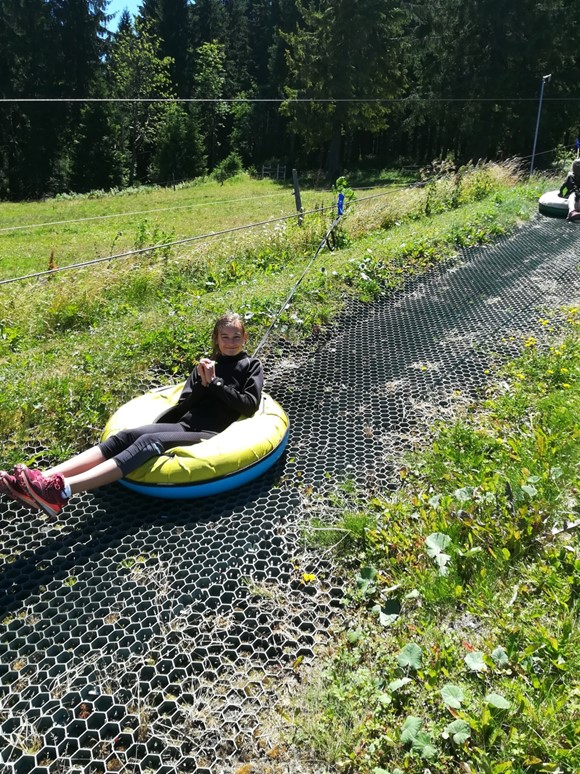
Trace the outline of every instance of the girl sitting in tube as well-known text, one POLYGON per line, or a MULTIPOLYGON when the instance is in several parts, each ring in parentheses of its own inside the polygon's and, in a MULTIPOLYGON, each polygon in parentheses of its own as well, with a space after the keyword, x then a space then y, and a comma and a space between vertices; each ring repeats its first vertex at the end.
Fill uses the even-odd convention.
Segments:
POLYGON ((189 376, 176 405, 168 409, 152 424, 121 431, 99 444, 44 472, 29 468, 23 464, 16 465, 12 472, 0 471, 0 491, 32 510, 42 510, 50 516, 58 515, 73 494, 94 489, 114 482, 127 475, 152 457, 161 455, 173 447, 196 444, 217 434, 237 420, 240 415, 250 416, 259 408, 264 378, 263 367, 258 359, 248 356, 245 350, 247 335, 241 316, 227 312, 216 320, 212 335, 213 351, 212 358, 202 358, 189 376))

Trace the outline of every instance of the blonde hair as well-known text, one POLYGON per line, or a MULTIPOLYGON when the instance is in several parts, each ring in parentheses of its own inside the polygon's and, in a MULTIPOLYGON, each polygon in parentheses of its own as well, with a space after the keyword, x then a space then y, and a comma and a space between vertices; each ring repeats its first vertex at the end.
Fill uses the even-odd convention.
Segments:
POLYGON ((214 326, 211 339, 213 349, 212 354, 212 358, 216 358, 221 354, 218 345, 218 337, 220 329, 229 325, 233 325, 240 328, 244 336, 246 336, 246 331, 242 317, 238 313, 230 312, 226 312, 217 319, 214 326))

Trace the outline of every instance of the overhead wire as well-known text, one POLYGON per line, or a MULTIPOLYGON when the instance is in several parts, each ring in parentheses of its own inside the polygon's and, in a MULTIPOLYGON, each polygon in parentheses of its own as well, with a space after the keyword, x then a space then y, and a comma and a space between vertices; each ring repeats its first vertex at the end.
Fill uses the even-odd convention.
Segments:
POLYGON ((534 155, 536 156, 550 154, 548 153, 553 153, 560 148, 569 149, 573 149, 576 147, 574 144, 559 146, 545 151, 537 152, 534 154, 529 154, 522 156, 516 157, 520 160, 524 160, 529 159, 534 155))
MULTIPOLYGON (((149 104, 162 103, 184 104, 193 103, 270 103, 274 104, 289 103, 323 104, 330 103, 359 103, 396 104, 408 102, 437 103, 484 103, 488 102, 499 103, 530 102, 538 103, 538 96, 522 97, 478 97, 474 96, 460 97, 427 97, 411 95, 403 97, 363 97, 359 98, 311 97, 282 98, 278 97, 266 98, 230 97, 210 98, 144 97, 117 97, 113 98, 81 97, 64 97, 58 98, 28 97, 0 98, 0 104, 39 103, 141 103, 149 104)), ((544 97, 543 102, 580 102, 580 96, 563 96, 561 97, 544 97)))
MULTIPOLYGON (((561 149, 568 150, 572 150, 577 147, 573 144, 567 145, 560 145, 548 150, 537 152, 533 155, 537 156, 551 154, 561 149)), ((378 180, 371 186, 351 186, 352 190, 357 191, 371 190, 376 188, 382 184, 388 185, 388 181, 382 181, 378 180)), ((517 162, 521 162, 531 158, 533 154, 529 154, 525 155, 520 155, 506 158, 502 162, 507 162, 512 161, 517 162)), ((415 169, 428 168, 429 164, 424 164, 422 165, 417 165, 415 169)), ((424 185, 426 181, 420 181, 413 185, 418 186, 424 185)))

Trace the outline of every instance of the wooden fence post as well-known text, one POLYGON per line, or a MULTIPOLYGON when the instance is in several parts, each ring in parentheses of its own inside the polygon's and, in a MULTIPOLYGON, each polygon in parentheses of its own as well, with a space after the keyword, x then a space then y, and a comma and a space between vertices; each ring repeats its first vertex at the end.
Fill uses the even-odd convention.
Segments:
POLYGON ((300 190, 298 180, 297 170, 293 168, 292 173, 294 189, 294 193, 296 205, 297 212, 299 213, 298 221, 299 225, 303 225, 303 210, 301 202, 300 190))

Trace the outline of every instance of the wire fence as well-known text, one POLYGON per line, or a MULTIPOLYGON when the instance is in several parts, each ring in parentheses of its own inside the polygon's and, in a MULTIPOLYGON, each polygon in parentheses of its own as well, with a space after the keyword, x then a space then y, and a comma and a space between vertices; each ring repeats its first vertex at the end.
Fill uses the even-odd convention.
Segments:
MULTIPOLYGON (((331 205, 269 219, 199 235, 190 236, 141 248, 129 250, 85 261, 73 263, 66 266, 51 268, 41 271, 6 279, 0 281, 0 286, 55 275, 66 271, 77 270, 103 263, 130 257, 142 255, 156 251, 200 241, 203 241, 259 227, 266 226, 306 216, 317 214, 334 210, 337 205, 331 205)), ((365 201, 389 195, 395 192, 410 188, 413 186, 396 186, 387 191, 360 198, 356 201, 365 201)))
POLYGON ((124 217, 132 217, 138 215, 148 215, 154 213, 167 212, 218 205, 235 204, 263 199, 280 197, 288 195, 288 191, 264 195, 247 197, 241 197, 233 199, 215 200, 208 202, 197 202, 169 207, 114 213, 67 220, 51 221, 0 228, 0 234, 16 231, 61 225, 66 225, 124 217))
MULTIPOLYGON (((337 205, 333 204, 282 216, 198 235, 189 236, 144 247, 129 250, 67 265, 0 280, 0 286, 54 275, 67 271, 82 269, 99 264, 146 254, 155 251, 212 239, 230 234, 283 222, 299 217, 308 216, 334 210, 337 205)), ((0 233, 7 233, 18 230, 102 220, 117 217, 126 217, 157 212, 168 212, 200 206, 208 206, 218 204, 235 203, 262 198, 269 198, 289 194, 286 190, 284 193, 267 195, 260 197, 247 197, 203 203, 195 203, 171 207, 95 216, 84 218, 48 222, 3 228, 0 233)), ((391 195, 397 192, 427 185, 439 176, 435 175, 410 185, 392 186, 388 190, 358 198, 357 201, 362 202, 391 195)), ((338 223, 338 219, 321 242, 321 246, 327 241, 330 234, 338 223)), ((521 162, 531 158, 531 154, 512 160, 521 162)), ((554 148, 534 155, 553 153, 559 148, 554 148)), ((366 188, 354 188, 351 190, 370 190, 366 188)), ((575 146, 564 146, 569 150, 575 146)))

